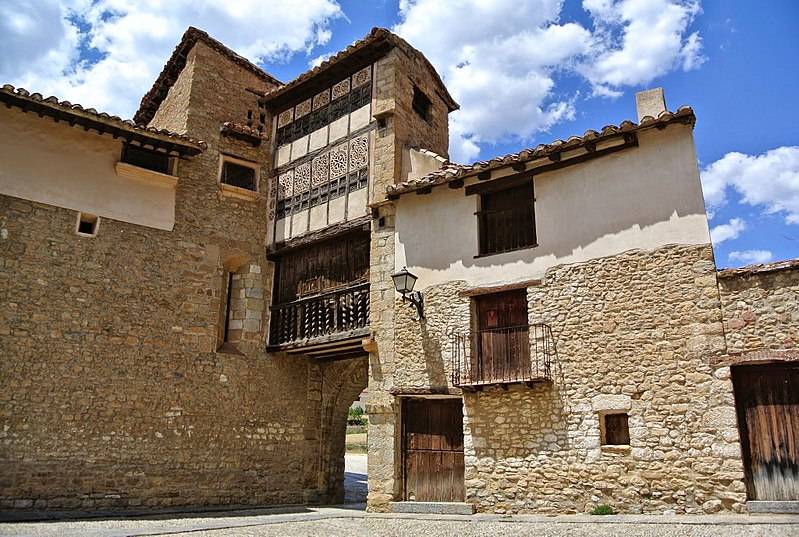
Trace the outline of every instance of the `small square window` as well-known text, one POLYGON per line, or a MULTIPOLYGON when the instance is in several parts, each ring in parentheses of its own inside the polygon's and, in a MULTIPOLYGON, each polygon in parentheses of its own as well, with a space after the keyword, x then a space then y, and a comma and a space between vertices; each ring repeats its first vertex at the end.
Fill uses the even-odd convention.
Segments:
POLYGON ((220 175, 220 182, 224 184, 252 191, 257 192, 258 173, 257 168, 257 164, 230 157, 223 156, 223 158, 220 175))
POLYGON ((432 104, 430 100, 418 87, 414 86, 413 93, 412 108, 420 117, 426 121, 430 120, 432 104))
POLYGON ((628 421, 628 414, 624 413, 617 413, 613 414, 606 414, 601 416, 601 445, 629 445, 630 441, 628 421))
POLYGON ((76 227, 76 233, 81 236, 93 237, 96 236, 99 223, 99 217, 88 213, 79 212, 76 227))

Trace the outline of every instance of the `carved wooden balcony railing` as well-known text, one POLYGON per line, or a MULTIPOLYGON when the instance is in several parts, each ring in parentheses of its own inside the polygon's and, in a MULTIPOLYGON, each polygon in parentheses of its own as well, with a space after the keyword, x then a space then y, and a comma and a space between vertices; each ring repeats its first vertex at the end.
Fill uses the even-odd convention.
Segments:
POLYGON ((369 283, 365 283, 278 305, 272 306, 270 345, 276 346, 316 339, 337 334, 346 334, 364 328, 368 328, 369 320, 369 283))
POLYGON ((452 336, 452 385, 468 389, 478 389, 487 385, 521 383, 549 382, 552 378, 552 363, 556 353, 551 328, 543 323, 502 328, 481 330, 452 336))

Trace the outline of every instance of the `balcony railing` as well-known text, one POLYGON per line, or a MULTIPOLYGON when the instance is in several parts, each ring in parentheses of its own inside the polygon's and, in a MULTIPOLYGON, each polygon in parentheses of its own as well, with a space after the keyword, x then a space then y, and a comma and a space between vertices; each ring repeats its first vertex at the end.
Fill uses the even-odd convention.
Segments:
POLYGON ((368 327, 369 321, 369 283, 365 283, 278 305, 272 306, 270 345, 281 345, 324 337, 368 327))
POLYGON ((552 362, 556 354, 551 328, 543 323, 511 327, 481 330, 452 336, 452 381, 454 386, 477 388, 481 386, 495 384, 528 383, 551 381, 552 375, 552 362))

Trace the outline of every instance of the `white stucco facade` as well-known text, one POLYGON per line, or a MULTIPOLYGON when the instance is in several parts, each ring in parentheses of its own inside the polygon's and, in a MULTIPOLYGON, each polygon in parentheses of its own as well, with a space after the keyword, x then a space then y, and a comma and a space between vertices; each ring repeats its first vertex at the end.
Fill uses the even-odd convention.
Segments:
MULTIPOLYGON (((464 281, 474 286, 511 283, 541 277, 549 267, 604 257, 635 249, 650 250, 669 244, 697 245, 710 243, 710 239, 691 128, 687 125, 671 125, 662 130, 651 129, 638 132, 639 146, 535 176, 535 216, 538 247, 478 258, 478 195, 466 195, 463 188, 452 189, 440 185, 427 195, 406 194, 397 201, 396 228, 396 269, 405 266, 420 278, 417 285, 421 289, 450 281, 464 281)), ((466 185, 477 182, 473 177, 466 185)))
POLYGON ((0 194, 88 213, 105 218, 166 230, 173 229, 175 217, 175 186, 167 182, 147 181, 117 174, 115 167, 121 156, 122 142, 109 135, 101 135, 64 122, 59 123, 14 109, 3 107, 0 113, 0 194))

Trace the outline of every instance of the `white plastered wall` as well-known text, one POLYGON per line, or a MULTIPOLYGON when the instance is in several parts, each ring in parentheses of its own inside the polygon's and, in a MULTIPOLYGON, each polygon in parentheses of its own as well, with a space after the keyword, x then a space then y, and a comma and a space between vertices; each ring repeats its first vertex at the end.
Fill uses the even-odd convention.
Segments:
POLYGON ((173 229, 175 216, 175 190, 173 186, 157 184, 120 176, 115 171, 114 166, 120 158, 122 142, 107 135, 100 136, 94 131, 86 131, 79 127, 71 127, 65 122, 56 123, 51 119, 3 107, 0 111, 0 194, 93 214, 105 218, 166 230, 173 229))
POLYGON ((427 195, 405 194, 398 200, 396 219, 396 269, 405 266, 419 277, 417 287, 424 288, 450 281, 462 280, 471 285, 487 286, 539 278, 550 267, 613 255, 633 249, 651 250, 667 244, 708 244, 710 240, 691 128, 684 125, 673 125, 663 130, 639 131, 639 146, 539 175, 535 177, 537 248, 478 258, 477 195, 466 196, 463 188, 455 189, 440 185, 427 195))

